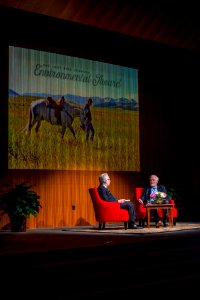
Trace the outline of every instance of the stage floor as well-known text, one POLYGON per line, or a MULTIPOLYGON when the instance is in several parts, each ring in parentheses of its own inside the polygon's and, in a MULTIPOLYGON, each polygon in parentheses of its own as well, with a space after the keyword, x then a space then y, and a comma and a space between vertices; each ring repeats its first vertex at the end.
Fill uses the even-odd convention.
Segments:
POLYGON ((178 236, 195 234, 196 235, 200 234, 200 223, 190 222, 191 223, 181 222, 177 222, 176 226, 163 228, 165 227, 156 228, 153 226, 150 228, 136 229, 130 229, 124 230, 123 225, 121 224, 107 224, 105 230, 99 230, 98 225, 94 226, 84 226, 66 227, 56 228, 34 229, 29 229, 25 232, 12 233, 8 230, 0 231, 0 255, 6 254, 45 251, 49 251, 79 248, 84 248, 91 247, 126 244, 137 243, 142 241, 171 238, 178 236))
POLYGON ((168 232, 165 227, 160 233, 153 228, 146 233, 146 229, 136 230, 126 230, 110 226, 103 231, 98 231, 98 226, 70 227, 51 229, 33 229, 23 233, 13 233, 6 231, 0 231, 1 285, 7 299, 21 298, 21 300, 34 299, 63 300, 67 299, 80 300, 106 299, 110 298, 121 299, 140 294, 143 300, 156 292, 160 295, 164 291, 178 293, 182 292, 186 294, 193 292, 198 293, 200 278, 200 223, 177 223, 177 228, 168 232))

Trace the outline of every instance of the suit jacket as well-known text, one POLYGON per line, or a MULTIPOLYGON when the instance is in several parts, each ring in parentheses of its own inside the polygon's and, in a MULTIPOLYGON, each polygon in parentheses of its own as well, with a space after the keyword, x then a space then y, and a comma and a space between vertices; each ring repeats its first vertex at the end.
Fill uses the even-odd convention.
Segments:
POLYGON ((111 193, 108 188, 106 188, 102 183, 100 186, 99 184, 98 190, 99 196, 104 200, 110 202, 118 202, 118 200, 115 196, 114 197, 111 193))
MULTIPOLYGON (((140 197, 142 200, 144 204, 148 204, 147 203, 150 199, 151 190, 151 186, 147 186, 149 187, 145 187, 143 191, 142 196, 140 197)), ((167 191, 165 186, 163 185, 157 185, 157 191, 166 193, 167 195, 167 191)), ((168 194, 165 199, 164 198, 165 203, 169 203, 169 201, 171 198, 168 194)))

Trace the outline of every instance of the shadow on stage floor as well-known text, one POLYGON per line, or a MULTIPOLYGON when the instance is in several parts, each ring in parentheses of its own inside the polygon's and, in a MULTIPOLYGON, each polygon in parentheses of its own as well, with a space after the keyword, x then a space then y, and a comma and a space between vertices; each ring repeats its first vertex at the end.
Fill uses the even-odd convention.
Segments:
POLYGON ((197 292, 200 279, 200 229, 196 228, 192 229, 159 233, 145 234, 132 233, 127 234, 85 232, 64 231, 60 229, 48 229, 29 230, 25 233, 0 232, 1 287, 6 288, 6 298, 10 299, 14 296, 23 299, 53 299, 57 300, 64 299, 99 299, 111 297, 117 299, 138 295, 142 298, 159 293, 166 294, 169 298, 169 293, 182 292, 180 293, 197 292))

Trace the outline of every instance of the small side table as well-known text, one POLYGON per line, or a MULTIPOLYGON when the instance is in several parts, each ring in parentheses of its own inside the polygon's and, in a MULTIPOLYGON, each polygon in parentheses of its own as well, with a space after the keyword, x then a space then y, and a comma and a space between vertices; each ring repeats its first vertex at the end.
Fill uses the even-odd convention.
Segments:
POLYGON ((169 219, 169 224, 172 228, 173 226, 173 210, 172 212, 174 205, 175 204, 148 204, 146 205, 147 213, 147 226, 149 229, 150 225, 150 211, 153 209, 166 209, 170 210, 169 219))

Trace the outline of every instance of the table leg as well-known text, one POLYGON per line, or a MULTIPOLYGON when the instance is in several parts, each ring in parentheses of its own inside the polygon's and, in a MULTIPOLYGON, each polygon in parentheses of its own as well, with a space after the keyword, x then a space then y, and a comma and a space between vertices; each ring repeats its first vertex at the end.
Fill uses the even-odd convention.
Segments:
POLYGON ((170 208, 170 215, 169 222, 171 227, 173 227, 173 208, 170 208))
POLYGON ((150 210, 151 209, 147 208, 147 226, 149 229, 150 225, 150 210))

